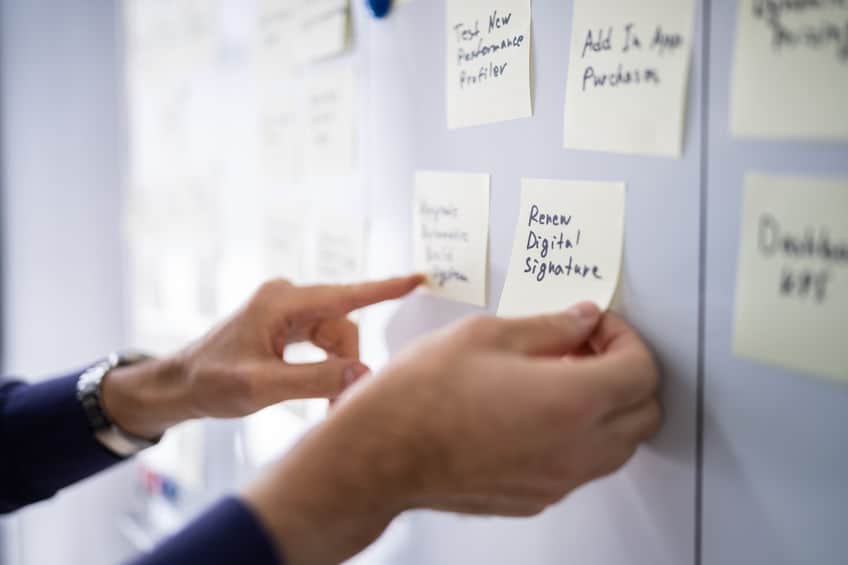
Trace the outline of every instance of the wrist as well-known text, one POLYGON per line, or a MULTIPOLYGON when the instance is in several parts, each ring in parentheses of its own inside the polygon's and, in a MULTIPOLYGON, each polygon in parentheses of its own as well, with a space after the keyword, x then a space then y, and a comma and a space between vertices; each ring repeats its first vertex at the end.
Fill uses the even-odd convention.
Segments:
POLYGON ((113 369, 104 377, 101 387, 102 402, 105 411, 114 424, 127 433, 144 438, 153 438, 161 436, 169 427, 191 418, 190 408, 181 361, 179 357, 170 357, 161 359, 153 359, 132 365, 113 369))

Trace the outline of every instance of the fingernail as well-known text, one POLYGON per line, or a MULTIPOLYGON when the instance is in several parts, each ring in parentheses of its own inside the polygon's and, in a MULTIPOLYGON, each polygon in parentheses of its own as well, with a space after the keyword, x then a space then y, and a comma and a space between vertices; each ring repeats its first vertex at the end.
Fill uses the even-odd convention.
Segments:
POLYGON ((568 313, 575 317, 579 321, 582 323, 594 323, 600 315, 600 310, 593 302, 583 302, 578 304, 577 304, 568 309, 568 313))

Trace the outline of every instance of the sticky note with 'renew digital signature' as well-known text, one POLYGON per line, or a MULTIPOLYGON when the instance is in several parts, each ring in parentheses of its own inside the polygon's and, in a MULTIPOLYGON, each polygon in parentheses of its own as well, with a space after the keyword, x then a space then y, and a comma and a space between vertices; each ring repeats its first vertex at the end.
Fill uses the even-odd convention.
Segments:
POLYGON ((848 330, 848 181, 756 174, 749 174, 746 179, 737 280, 735 313, 734 350, 737 355, 823 376, 848 380, 848 346, 845 341, 848 330))
POLYGON ((845 108, 848 97, 848 2, 839 0, 825 1, 782 1, 740 0, 731 91, 731 131, 734 136, 773 138, 848 139, 848 113, 845 108))
POLYGON ((694 0, 575 0, 564 114, 564 144, 566 148, 646 155, 679 156, 682 152, 685 118, 687 84, 691 57, 694 0))
POLYGON ((423 171, 416 173, 413 207, 413 231, 414 263, 416 270, 429 274, 427 290, 434 295, 485 307, 487 300, 488 236, 489 230, 489 175, 423 171))
POLYGON ((560 311, 582 301, 592 301, 604 310, 610 306, 617 287, 622 263, 625 196, 625 183, 523 179, 522 184, 520 209, 508 271, 497 314, 505 317, 524 316, 560 311))
POLYGON ((448 128, 453 129, 532 116, 530 81, 530 55, 531 11, 530 0, 446 0, 446 88, 448 128))

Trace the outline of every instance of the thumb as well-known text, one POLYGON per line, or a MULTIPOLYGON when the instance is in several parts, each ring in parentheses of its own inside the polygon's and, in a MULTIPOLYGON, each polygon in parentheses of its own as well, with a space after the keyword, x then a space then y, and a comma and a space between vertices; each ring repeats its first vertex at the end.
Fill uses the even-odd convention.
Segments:
POLYGON ((275 362, 269 364, 268 370, 263 371, 262 388, 266 394, 277 402, 286 400, 312 398, 336 398, 348 387, 370 371, 368 367, 356 360, 340 358, 332 358, 322 362, 295 364, 275 362))
POLYGON ((521 354, 546 356, 563 355, 573 352, 587 342, 601 319, 602 314, 595 304, 588 302, 580 303, 561 313, 542 315, 532 317, 502 320, 502 330, 500 344, 507 349, 521 354))

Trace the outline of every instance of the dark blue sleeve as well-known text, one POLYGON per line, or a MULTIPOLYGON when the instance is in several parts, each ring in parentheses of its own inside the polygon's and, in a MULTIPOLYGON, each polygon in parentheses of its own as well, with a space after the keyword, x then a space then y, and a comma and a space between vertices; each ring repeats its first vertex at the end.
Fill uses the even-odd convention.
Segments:
POLYGON ((76 383, 80 373, 35 384, 25 384, 20 382, 0 381, 0 486, 0 513, 8 513, 28 504, 51 497, 59 490, 121 461, 97 442, 89 428, 84 412, 76 396, 76 383))
POLYGON ((230 497, 220 502, 182 530, 164 542, 150 553, 144 555, 133 561, 131 565, 158 565, 190 563, 208 565, 249 564, 254 565, 276 565, 284 563, 255 515, 238 499, 230 497))

